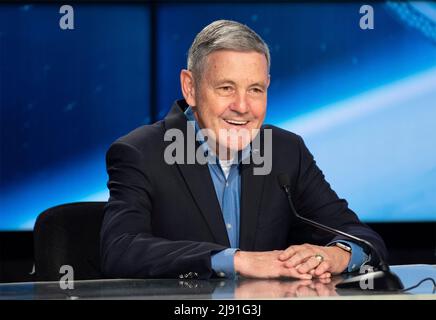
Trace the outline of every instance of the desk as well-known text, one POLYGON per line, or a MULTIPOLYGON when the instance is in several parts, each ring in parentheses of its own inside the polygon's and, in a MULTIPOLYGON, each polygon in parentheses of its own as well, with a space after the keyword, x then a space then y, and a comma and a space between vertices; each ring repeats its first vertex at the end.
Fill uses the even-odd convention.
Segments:
MULTIPOLYGON (((326 299, 429 299, 436 300, 436 294, 432 294, 433 284, 429 281, 422 283, 419 287, 404 293, 397 293, 375 292, 371 290, 355 290, 335 289, 335 284, 341 281, 345 276, 336 276, 331 279, 330 283, 323 283, 319 280, 260 280, 250 279, 222 280, 218 279, 204 280, 152 279, 143 280, 138 279, 95 280, 74 281, 74 289, 61 289, 59 282, 42 282, 10 283, 0 284, 0 299, 69 299, 73 300, 82 299, 317 299, 321 298, 326 299)), ((398 275, 406 288, 416 285, 422 279, 430 277, 436 280, 436 265, 404 265, 390 267, 398 275)))

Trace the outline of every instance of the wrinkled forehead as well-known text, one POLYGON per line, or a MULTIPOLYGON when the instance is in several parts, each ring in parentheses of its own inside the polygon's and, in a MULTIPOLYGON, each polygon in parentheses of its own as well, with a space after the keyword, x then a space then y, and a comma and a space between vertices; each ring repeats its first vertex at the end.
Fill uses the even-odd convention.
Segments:
POLYGON ((268 81, 268 69, 267 60, 264 54, 256 51, 244 51, 221 50, 213 52, 206 57, 204 62, 202 76, 203 79, 209 82, 233 82, 242 84, 261 83, 265 85, 268 81))

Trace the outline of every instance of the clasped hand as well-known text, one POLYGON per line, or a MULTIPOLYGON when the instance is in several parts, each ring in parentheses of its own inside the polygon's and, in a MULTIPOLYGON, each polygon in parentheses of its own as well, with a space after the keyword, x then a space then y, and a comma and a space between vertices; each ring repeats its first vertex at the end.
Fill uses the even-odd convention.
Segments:
POLYGON ((351 257, 350 253, 336 246, 327 247, 307 244, 295 245, 289 247, 285 250, 279 250, 260 252, 236 251, 234 259, 235 267, 235 271, 241 276, 249 278, 261 278, 266 279, 286 277, 301 279, 312 279, 312 277, 321 278, 330 278, 332 274, 339 274, 345 270, 349 262, 351 257))

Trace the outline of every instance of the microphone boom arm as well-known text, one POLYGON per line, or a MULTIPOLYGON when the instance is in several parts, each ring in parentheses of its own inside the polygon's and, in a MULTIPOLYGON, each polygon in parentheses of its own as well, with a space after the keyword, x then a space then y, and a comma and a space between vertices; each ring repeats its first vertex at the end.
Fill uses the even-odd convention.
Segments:
POLYGON ((285 184, 284 188, 287 196, 289 205, 293 214, 299 219, 303 221, 308 224, 334 234, 345 237, 345 238, 350 239, 360 244, 363 244, 370 248, 376 255, 379 259, 379 266, 380 270, 384 271, 388 271, 389 267, 383 260, 378 250, 368 241, 357 237, 352 235, 330 227, 304 217, 300 216, 295 209, 292 200, 290 193, 289 186, 285 184))
POLYGON ((388 264, 384 260, 377 248, 368 241, 344 232, 319 223, 299 215, 295 209, 292 200, 289 185, 289 176, 286 174, 279 174, 278 179, 280 185, 284 190, 287 196, 287 198, 292 214, 298 219, 314 227, 346 238, 354 241, 371 249, 378 259, 379 264, 376 271, 349 278, 336 285, 336 289, 359 289, 363 291, 362 282, 369 281, 373 282, 373 288, 386 291, 398 291, 404 289, 404 286, 398 276, 391 272, 388 264))

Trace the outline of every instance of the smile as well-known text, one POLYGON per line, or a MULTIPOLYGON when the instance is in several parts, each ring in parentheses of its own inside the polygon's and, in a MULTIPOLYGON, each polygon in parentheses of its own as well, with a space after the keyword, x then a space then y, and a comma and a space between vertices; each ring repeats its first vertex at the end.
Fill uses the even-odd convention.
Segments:
POLYGON ((230 124, 235 125, 244 125, 248 123, 248 121, 244 121, 232 120, 226 119, 223 121, 225 121, 230 124))

